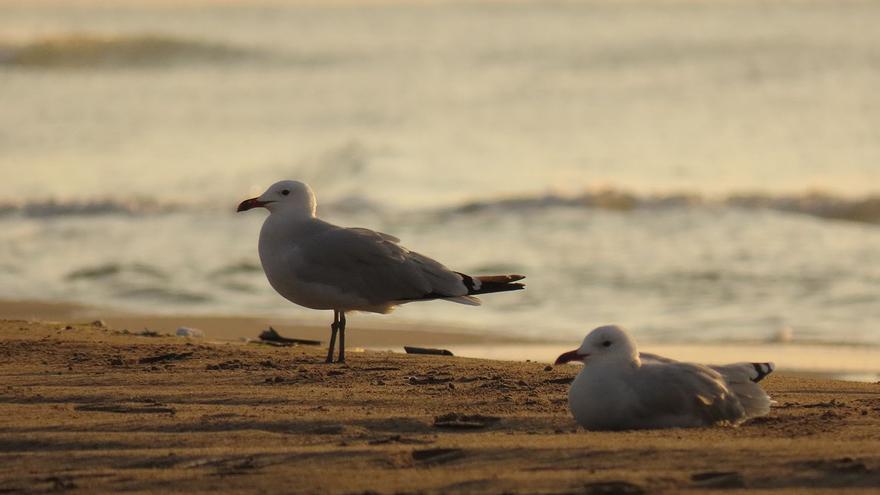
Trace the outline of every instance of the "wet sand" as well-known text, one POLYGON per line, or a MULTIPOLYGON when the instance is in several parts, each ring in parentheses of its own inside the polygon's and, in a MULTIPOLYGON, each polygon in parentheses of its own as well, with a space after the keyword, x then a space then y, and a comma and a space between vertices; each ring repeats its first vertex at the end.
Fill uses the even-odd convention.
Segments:
MULTIPOLYGON (((301 338, 326 341, 329 336, 330 312, 324 312, 328 323, 323 323, 321 312, 313 312, 313 318, 307 321, 255 315, 244 316, 168 315, 141 314, 110 308, 99 308, 67 303, 55 303, 35 301, 0 301, 0 318, 45 321, 87 321, 101 319, 114 328, 137 332, 146 330, 172 334, 181 326, 202 329, 209 341, 240 341, 256 338, 261 331, 271 326, 283 334, 294 333, 301 338)), ((384 316, 355 314, 349 320, 348 345, 353 348, 402 351, 405 345, 449 348, 458 356, 498 360, 534 361, 550 363, 562 352, 578 345, 578 340, 554 340, 543 337, 539 340, 519 335, 408 322, 399 315, 384 316)), ((640 342, 644 350, 680 360, 701 362, 774 361, 783 372, 805 376, 871 382, 880 381, 880 347, 868 345, 825 345, 807 342, 751 341, 672 343, 640 342)))
MULTIPOLYGON (((99 308, 69 303, 55 303, 36 301, 16 301, 0 300, 0 318, 45 321, 89 321, 100 319, 115 329, 126 329, 132 332, 147 330, 173 334, 179 326, 197 328, 204 331, 208 339, 218 341, 237 341, 256 338, 260 332, 270 326, 282 333, 294 332, 301 338, 326 341, 329 336, 329 325, 332 320, 332 311, 313 312, 316 316, 309 321, 261 316, 162 315, 142 314, 109 308, 99 308), (321 312, 326 315, 326 323, 317 323, 320 319, 321 312)), ((374 349, 402 349, 403 345, 427 346, 432 345, 455 345, 470 346, 493 345, 534 345, 537 341, 513 335, 501 335, 443 326, 418 325, 417 329, 397 318, 385 317, 362 319, 361 313, 349 318, 349 330, 346 335, 348 345, 354 347, 366 347, 374 349)))
POLYGON ((544 364, 374 352, 352 352, 346 365, 323 365, 324 348, 205 342, 167 336, 143 336, 91 325, 7 320, 0 322, 0 493, 95 493, 117 491, 140 493, 658 493, 742 490, 785 493, 860 491, 873 494, 880 490, 880 385, 773 375, 763 383, 777 402, 770 415, 738 427, 610 433, 577 431, 566 407, 567 382, 579 370, 574 366, 549 368, 544 364))

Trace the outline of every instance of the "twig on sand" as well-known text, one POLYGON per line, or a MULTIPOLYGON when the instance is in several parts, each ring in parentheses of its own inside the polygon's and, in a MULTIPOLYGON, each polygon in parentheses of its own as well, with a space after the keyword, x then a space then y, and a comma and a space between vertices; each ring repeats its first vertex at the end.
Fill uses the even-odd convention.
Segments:
POLYGON ((181 353, 171 353, 160 355, 147 357, 139 359, 138 362, 140 364, 147 364, 159 362, 185 359, 193 354, 193 352, 185 352, 181 353))
POLYGON ((158 404, 133 405, 114 403, 98 403, 94 404, 82 404, 73 408, 78 411, 101 412, 124 413, 162 413, 175 414, 174 408, 158 404))
POLYGON ((478 414, 472 415, 466 415, 454 412, 434 417, 434 426, 442 428, 471 429, 478 429, 487 427, 501 420, 499 417, 482 415, 478 414))
POLYGON ((295 338, 282 337, 275 329, 270 326, 269 329, 260 333, 259 338, 263 343, 272 343, 275 345, 307 345, 320 346, 322 341, 316 340, 303 339, 295 338))
POLYGON ((404 346, 404 349, 407 354, 417 354, 436 355, 455 356, 451 351, 445 349, 425 348, 416 347, 408 346, 404 346))

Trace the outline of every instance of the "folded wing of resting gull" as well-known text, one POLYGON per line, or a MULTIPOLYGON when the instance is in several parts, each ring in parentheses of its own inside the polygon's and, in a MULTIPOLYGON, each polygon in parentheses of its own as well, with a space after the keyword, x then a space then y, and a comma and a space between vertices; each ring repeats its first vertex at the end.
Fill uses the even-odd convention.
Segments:
POLYGON ((586 428, 609 430, 706 426, 716 424, 737 424, 752 417, 769 413, 771 400, 757 383, 774 369, 772 363, 737 363, 729 365, 715 366, 681 362, 652 354, 638 352, 634 340, 621 327, 610 325, 595 329, 587 335, 579 349, 561 355, 556 364, 572 361, 583 361, 585 366, 573 381, 569 393, 569 406, 577 422, 586 428))
POLYGON ((703 365, 687 363, 658 363, 654 364, 643 364, 639 373, 635 374, 631 382, 637 400, 633 402, 632 423, 634 427, 679 426, 699 426, 725 422, 736 423, 744 417, 745 412, 737 397, 730 391, 719 373, 703 365))
MULTIPOLYGON (((724 377, 726 381, 736 381, 749 380, 756 383, 761 381, 767 376, 774 371, 775 367, 774 363, 764 363, 741 362, 725 365, 716 365, 710 364, 706 366, 718 372, 724 377)), ((643 363, 653 362, 670 363, 676 363, 679 361, 650 353, 639 352, 639 357, 643 363)))
POLYGON ((478 295, 524 289, 525 285, 517 282, 525 277, 520 275, 471 276, 451 270, 435 260, 401 246, 397 237, 363 228, 345 228, 328 223, 316 217, 316 197, 306 184, 296 181, 281 181, 273 185, 259 197, 246 200, 239 205, 238 212, 264 206, 270 212, 260 232, 259 253, 264 272, 273 288, 286 299, 306 308, 334 311, 327 361, 332 362, 337 333, 339 337, 339 362, 344 362, 346 312, 357 311, 388 313, 396 306, 405 303, 438 299, 470 305, 480 305, 478 295))

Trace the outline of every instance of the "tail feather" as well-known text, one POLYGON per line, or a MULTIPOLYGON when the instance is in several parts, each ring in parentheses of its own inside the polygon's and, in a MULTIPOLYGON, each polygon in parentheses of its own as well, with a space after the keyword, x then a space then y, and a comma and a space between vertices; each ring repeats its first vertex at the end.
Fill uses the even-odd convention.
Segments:
POLYGON ((464 284, 468 291, 469 296, 484 294, 517 290, 521 290, 525 288, 525 284, 515 282, 525 278, 525 276, 516 274, 506 275, 493 275, 473 277, 462 273, 456 272, 461 276, 464 284))
POLYGON ((523 279, 526 277, 524 275, 513 274, 509 275, 494 275, 480 276, 474 277, 478 280, 483 283, 504 283, 504 284, 518 281, 523 279))
POLYGON ((771 362, 760 363, 741 362, 737 363, 724 365, 711 365, 710 367, 720 373, 728 382, 734 381, 750 381, 754 383, 759 382, 775 370, 775 365, 771 362))
POLYGON ((747 381, 736 383, 727 383, 728 387, 734 394, 742 406, 747 418, 751 418, 768 414, 773 401, 761 387, 755 383, 747 381))
POLYGON ((472 306, 479 306, 482 304, 480 298, 473 296, 459 296, 455 297, 444 298, 444 300, 472 306))
POLYGON ((767 362, 763 363, 750 363, 754 368, 755 372, 755 376, 750 376, 751 381, 756 383, 760 381, 775 370, 775 364, 771 362, 767 362))
POLYGON ((403 304, 408 302, 441 299, 462 304, 477 306, 481 305, 481 302, 477 295, 498 292, 520 290, 525 288, 524 284, 514 282, 526 278, 522 275, 497 275, 473 277, 458 272, 454 272, 462 278, 462 282, 467 290, 467 294, 456 296, 436 291, 431 292, 415 298, 397 300, 394 304, 403 304))
POLYGON ((710 367, 722 375, 728 388, 734 393, 741 404, 748 418, 764 415, 768 413, 773 402, 766 393, 757 383, 774 371, 775 366, 772 362, 760 363, 741 362, 739 363, 710 367))

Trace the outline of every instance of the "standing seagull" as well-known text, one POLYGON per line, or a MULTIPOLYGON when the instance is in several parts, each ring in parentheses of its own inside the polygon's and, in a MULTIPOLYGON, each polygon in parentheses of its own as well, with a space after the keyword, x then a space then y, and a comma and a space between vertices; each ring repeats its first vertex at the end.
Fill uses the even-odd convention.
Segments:
POLYGON ((556 365, 574 361, 584 361, 584 366, 571 385, 569 392, 569 406, 576 421, 587 430, 616 430, 706 426, 722 423, 735 425, 750 418, 768 414, 772 401, 757 383, 774 370, 773 363, 739 363, 721 366, 709 366, 681 362, 650 354, 639 354, 634 341, 621 326, 610 325, 597 328, 587 335, 579 349, 562 354, 556 361, 556 365))
POLYGON ((414 301, 441 299, 469 305, 481 305, 476 295, 523 289, 524 284, 514 282, 523 279, 522 275, 471 276, 450 270, 435 260, 404 248, 395 237, 368 229, 340 227, 316 218, 316 197, 308 185, 298 181, 286 180, 275 183, 259 197, 243 201, 238 207, 238 213, 262 206, 271 212, 260 229, 259 252, 262 266, 270 284, 280 295, 299 305, 313 309, 334 311, 327 361, 332 362, 337 331, 339 335, 339 362, 344 362, 345 313, 349 311, 388 313, 397 305, 414 301))

